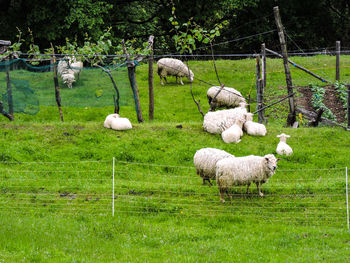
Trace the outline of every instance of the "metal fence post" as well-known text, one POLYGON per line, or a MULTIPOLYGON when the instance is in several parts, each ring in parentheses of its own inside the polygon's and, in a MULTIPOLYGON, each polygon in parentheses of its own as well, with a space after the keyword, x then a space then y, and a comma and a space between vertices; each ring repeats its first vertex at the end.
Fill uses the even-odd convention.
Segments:
POLYGON ((113 157, 113 181, 112 186, 113 184, 112 200, 112 215, 114 218, 114 209, 115 211, 114 204, 115 188, 115 157, 113 157))

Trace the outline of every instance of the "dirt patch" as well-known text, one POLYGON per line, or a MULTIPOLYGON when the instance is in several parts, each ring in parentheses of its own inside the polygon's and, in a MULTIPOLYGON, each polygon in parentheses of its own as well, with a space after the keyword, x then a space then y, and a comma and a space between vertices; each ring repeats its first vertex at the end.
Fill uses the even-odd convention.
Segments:
MULTIPOLYGON (((326 90, 324 98, 324 103, 332 112, 336 117, 338 123, 343 123, 346 121, 345 116, 346 111, 345 110, 342 103, 338 97, 335 88, 332 86, 323 86, 326 90)), ((298 97, 296 101, 297 106, 302 107, 307 110, 309 111, 316 112, 313 106, 312 105, 312 99, 313 93, 310 88, 311 87, 307 86, 305 87, 299 87, 297 88, 298 92, 302 94, 302 96, 298 97)))

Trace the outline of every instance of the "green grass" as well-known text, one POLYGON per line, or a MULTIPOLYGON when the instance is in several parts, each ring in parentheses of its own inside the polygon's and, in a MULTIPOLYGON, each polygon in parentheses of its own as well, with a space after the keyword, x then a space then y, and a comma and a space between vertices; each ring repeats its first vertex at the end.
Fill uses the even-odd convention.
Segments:
MULTIPOLYGON (((160 86, 159 78, 155 75, 155 121, 148 121, 148 87, 147 64, 137 68, 137 78, 145 123, 137 123, 134 105, 122 106, 119 114, 132 120, 133 130, 118 132, 103 128, 104 117, 113 112, 113 107, 63 107, 65 122, 60 123, 58 111, 55 107, 42 106, 36 115, 15 114, 16 121, 11 123, 5 117, 0 117, 0 230, 0 262, 267 262, 345 262, 350 260, 350 236, 346 224, 345 167, 349 165, 349 151, 350 139, 348 132, 336 127, 306 128, 293 129, 283 127, 288 109, 287 103, 268 109, 267 137, 243 136, 240 144, 225 144, 219 135, 212 135, 202 131, 202 118, 192 100, 188 82, 183 86, 175 85, 175 78, 169 78, 169 85, 160 86), (251 185, 251 195, 245 195, 245 187, 232 188, 233 200, 221 204, 216 186, 203 185, 193 166, 193 154, 200 148, 213 147, 225 150, 237 156, 274 154, 278 141, 276 135, 282 132, 292 135, 288 142, 295 154, 279 161, 277 173, 262 187, 265 197, 259 198, 255 187, 251 185), (115 188, 115 216, 112 217, 112 157, 116 157, 115 188), (176 128, 180 123, 184 127, 176 128)), ((254 83, 255 59, 216 62, 221 81, 227 85, 239 89, 245 97, 254 83)), ((199 80, 218 85, 211 62, 189 62, 196 77, 193 90, 205 113, 209 109, 205 93, 208 86, 199 80)), ((281 60, 268 60, 268 80, 267 97, 272 100, 286 93, 281 60)), ((332 65, 336 60, 328 55, 310 58, 291 58, 307 68, 319 68, 331 77, 334 69, 326 69, 324 65, 332 65)), ((292 69, 293 85, 307 85, 314 80, 292 69)), ((85 82, 73 86, 73 90, 98 81, 86 71, 81 76, 85 82)), ((341 77, 344 82, 349 79, 347 68, 343 68, 341 77)), ((108 77, 97 85, 111 87, 108 77)), ((346 65, 349 60, 345 55, 341 62, 346 65)), ((254 100, 255 94, 254 88, 251 93, 254 100)))

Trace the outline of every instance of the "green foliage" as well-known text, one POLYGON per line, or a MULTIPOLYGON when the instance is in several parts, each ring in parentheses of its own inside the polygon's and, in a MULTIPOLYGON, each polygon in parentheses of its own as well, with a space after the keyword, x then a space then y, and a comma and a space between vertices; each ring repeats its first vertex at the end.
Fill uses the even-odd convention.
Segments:
POLYGON ((312 99, 313 107, 318 110, 322 108, 324 111, 323 116, 324 114, 325 118, 332 120, 336 120, 336 118, 334 114, 331 111, 324 103, 324 97, 326 90, 316 85, 310 84, 310 87, 313 93, 312 99))

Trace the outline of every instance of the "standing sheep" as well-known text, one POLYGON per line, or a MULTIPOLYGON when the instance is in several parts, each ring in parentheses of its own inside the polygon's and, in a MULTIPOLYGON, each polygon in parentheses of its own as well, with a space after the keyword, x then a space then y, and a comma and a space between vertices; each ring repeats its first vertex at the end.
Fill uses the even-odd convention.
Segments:
POLYGON ((204 185, 207 180, 211 186, 212 184, 210 180, 211 179, 215 179, 216 173, 215 167, 217 162, 218 161, 224 158, 231 157, 235 157, 225 151, 214 148, 203 148, 195 152, 195 154, 193 160, 194 160, 194 164, 196 168, 197 174, 203 178, 203 183, 204 185))
POLYGON ((220 134, 227 129, 233 125, 238 119, 243 118, 244 118, 244 116, 247 112, 246 107, 246 103, 242 102, 239 107, 233 109, 214 111, 216 112, 208 112, 204 117, 203 125, 203 129, 208 132, 214 134, 220 134))
POLYGON ((288 138, 291 136, 283 133, 282 134, 275 136, 281 139, 277 146, 276 150, 277 154, 282 155, 286 155, 288 156, 292 154, 293 152, 292 148, 286 143, 287 138, 288 138))
POLYGON ((163 79, 164 77, 166 84, 167 82, 166 76, 176 76, 176 83, 178 83, 178 76, 180 79, 181 86, 185 84, 182 81, 182 77, 187 77, 190 81, 192 84, 194 77, 194 75, 192 71, 188 69, 188 68, 181 60, 170 58, 161 58, 157 63, 157 71, 161 81, 161 85, 163 85, 163 79))
POLYGON ((75 56, 71 58, 63 58, 65 59, 59 61, 57 68, 57 73, 61 76, 62 80, 66 85, 67 83, 68 88, 72 88, 72 84, 76 81, 75 76, 76 75, 78 75, 78 79, 79 79, 81 70, 83 67, 83 63, 80 61, 76 61, 76 60, 75 56))
POLYGON ((257 136, 265 136, 267 132, 265 125, 255 122, 253 122, 253 114, 251 113, 247 113, 246 118, 246 122, 245 122, 243 127, 247 134, 257 136))
POLYGON ((214 86, 210 88, 209 88, 207 92, 207 96, 208 98, 209 104, 211 104, 214 97, 215 97, 215 101, 212 106, 214 109, 217 108, 224 107, 229 108, 233 108, 239 106, 239 103, 244 102, 246 102, 245 98, 243 97, 241 93, 233 88, 228 87, 224 87, 216 97, 214 96, 218 93, 217 92, 222 88, 218 86, 214 86))
POLYGON ((220 201, 225 203, 224 196, 225 192, 232 200, 232 196, 229 195, 227 191, 234 185, 247 185, 247 195, 249 192, 249 187, 251 183, 256 183, 259 196, 263 196, 263 194, 260 190, 259 185, 261 186, 264 183, 275 173, 277 166, 277 160, 273 154, 268 154, 262 157, 260 156, 249 155, 251 156, 232 158, 226 158, 221 160, 217 162, 216 167, 216 181, 219 189, 220 195, 220 201))

